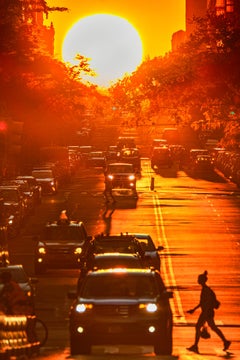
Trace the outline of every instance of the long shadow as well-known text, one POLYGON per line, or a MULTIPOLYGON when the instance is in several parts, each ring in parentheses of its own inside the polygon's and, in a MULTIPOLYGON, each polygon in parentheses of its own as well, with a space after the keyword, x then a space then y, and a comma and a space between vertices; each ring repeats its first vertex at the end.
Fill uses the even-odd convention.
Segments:
POLYGON ((102 215, 102 218, 104 222, 105 226, 104 233, 106 234, 110 234, 111 232, 112 219, 112 215, 115 210, 115 206, 114 205, 111 209, 110 205, 107 205, 102 215))
POLYGON ((203 172, 205 171, 199 171, 195 172, 190 170, 191 169, 187 169, 184 171, 188 174, 187 175, 195 179, 201 179, 213 182, 226 183, 227 183, 227 180, 223 177, 213 170, 214 171, 209 171, 203 172))

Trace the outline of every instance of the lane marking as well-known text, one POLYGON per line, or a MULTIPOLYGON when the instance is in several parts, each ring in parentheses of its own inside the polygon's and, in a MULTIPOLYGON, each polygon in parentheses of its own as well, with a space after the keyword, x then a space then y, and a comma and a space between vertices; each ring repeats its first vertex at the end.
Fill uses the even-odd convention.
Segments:
MULTIPOLYGON (((164 274, 165 281, 167 286, 174 288, 174 296, 172 300, 172 305, 175 322, 187 324, 183 309, 180 295, 178 291, 172 264, 171 258, 172 257, 168 256, 163 259, 161 257, 161 270, 164 274)), ((167 237, 165 231, 164 223, 162 213, 160 201, 157 193, 152 191, 152 202, 153 200, 155 218, 156 222, 157 238, 161 240, 162 244, 169 254, 169 246, 167 237)), ((150 187, 152 174, 150 166, 148 162, 146 171, 148 176, 149 182, 149 189, 150 187)))

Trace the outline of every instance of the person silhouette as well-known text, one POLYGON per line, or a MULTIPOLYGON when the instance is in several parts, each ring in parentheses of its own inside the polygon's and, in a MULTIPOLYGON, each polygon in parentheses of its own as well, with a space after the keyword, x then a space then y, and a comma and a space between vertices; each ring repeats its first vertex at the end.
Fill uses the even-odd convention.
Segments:
POLYGON ((206 322, 207 322, 210 328, 222 339, 224 347, 223 350, 226 351, 230 347, 231 343, 229 340, 227 340, 222 332, 216 325, 214 319, 215 314, 213 310, 219 308, 220 302, 218 301, 214 292, 210 287, 206 285, 208 272, 204 270, 204 273, 198 276, 198 282, 202 287, 200 298, 200 301, 198 305, 192 309, 187 311, 187 313, 193 314, 196 309, 201 308, 201 312, 195 327, 196 331, 195 336, 195 341, 193 345, 186 349, 195 353, 199 353, 198 345, 200 338, 201 333, 201 329, 206 322))

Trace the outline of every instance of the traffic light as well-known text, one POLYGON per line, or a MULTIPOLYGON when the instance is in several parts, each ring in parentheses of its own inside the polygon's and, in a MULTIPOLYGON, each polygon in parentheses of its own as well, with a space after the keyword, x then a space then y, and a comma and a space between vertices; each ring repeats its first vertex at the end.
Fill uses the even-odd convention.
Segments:
POLYGON ((24 123, 20 121, 12 121, 12 119, 9 123, 8 140, 8 153, 12 155, 18 155, 21 153, 22 147, 22 139, 23 129, 24 123))

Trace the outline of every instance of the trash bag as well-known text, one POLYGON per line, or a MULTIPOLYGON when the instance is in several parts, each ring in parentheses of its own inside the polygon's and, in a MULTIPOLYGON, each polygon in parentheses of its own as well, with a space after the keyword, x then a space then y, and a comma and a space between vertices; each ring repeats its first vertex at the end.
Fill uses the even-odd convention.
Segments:
POLYGON ((201 338, 205 339, 209 339, 211 336, 208 330, 207 326, 203 326, 200 332, 200 334, 201 338))

